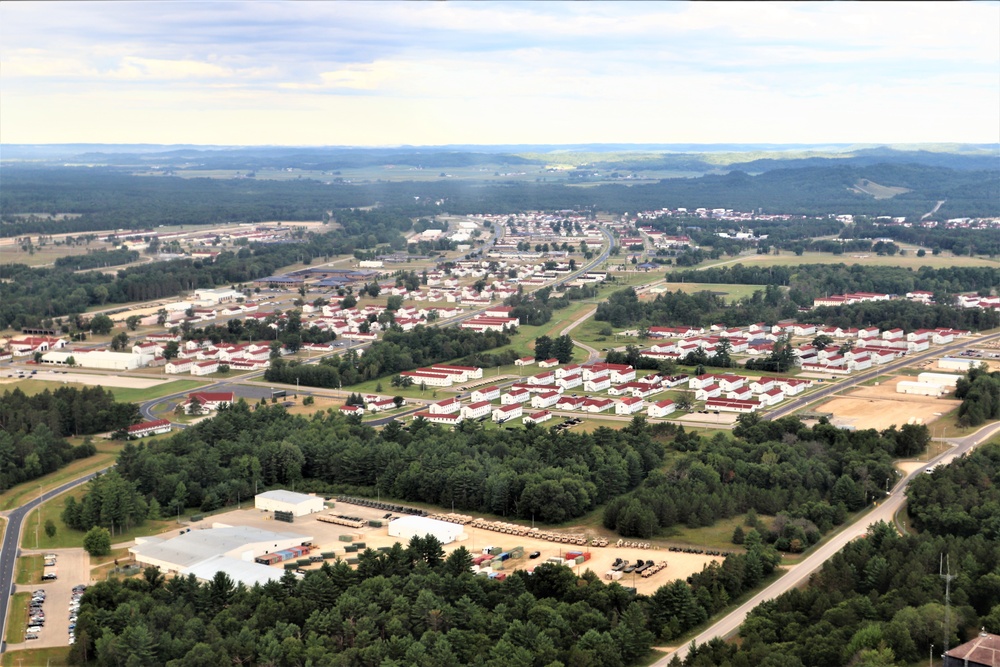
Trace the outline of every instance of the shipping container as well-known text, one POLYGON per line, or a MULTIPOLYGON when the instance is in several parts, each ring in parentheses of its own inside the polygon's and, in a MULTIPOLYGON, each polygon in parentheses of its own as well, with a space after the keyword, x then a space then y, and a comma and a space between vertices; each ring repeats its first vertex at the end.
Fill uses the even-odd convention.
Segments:
POLYGON ((359 561, 359 559, 355 557, 353 557, 347 559, 347 563, 350 565, 357 565, 359 561))
POLYGON ((364 542, 357 542, 356 545, 359 550, 364 550, 366 547, 366 543, 364 542))
POLYGON ((337 558, 335 552, 329 551, 331 552, 322 552, 321 554, 324 559, 333 559, 337 558))
POLYGON ((503 551, 502 547, 492 547, 489 552, 490 555, 494 556, 498 555, 503 552, 503 551))
POLYGON ((581 555, 573 559, 574 564, 579 565, 583 563, 585 558, 581 555))
POLYGON ((503 562, 499 561, 500 560, 496 560, 492 562, 490 566, 492 570, 502 570, 503 568, 503 562))
POLYGON ((509 559, 511 555, 507 552, 502 552, 504 553, 500 553, 497 557, 500 561, 505 561, 509 559))
POLYGON ((345 546, 345 552, 348 553, 355 553, 359 550, 358 549, 356 545, 349 545, 345 546))
POLYGON ((383 522, 380 520, 369 520, 367 524, 371 527, 379 528, 383 527, 383 522))
POLYGON ((507 576, 507 572, 498 572, 497 575, 496 579, 501 581, 505 580, 507 576))
POLYGON ((353 541, 353 537, 350 535, 339 535, 338 537, 338 541, 344 542, 348 542, 349 543, 353 541))
POLYGON ((298 566, 294 563, 285 563, 284 565, 284 569, 287 570, 293 570, 297 568, 298 566))

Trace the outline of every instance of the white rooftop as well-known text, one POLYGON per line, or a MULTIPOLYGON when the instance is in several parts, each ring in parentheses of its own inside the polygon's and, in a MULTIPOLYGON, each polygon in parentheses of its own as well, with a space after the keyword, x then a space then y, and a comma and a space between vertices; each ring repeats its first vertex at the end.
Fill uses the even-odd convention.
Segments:
POLYGON ((143 556, 174 564, 178 569, 191 567, 203 561, 250 545, 292 539, 303 541, 310 541, 312 536, 304 536, 294 533, 268 531, 246 526, 232 526, 191 531, 167 540, 159 538, 138 538, 136 546, 130 549, 141 561, 143 556))
POLYGON ((316 496, 285 490, 271 490, 259 494, 256 496, 272 500, 292 504, 299 504, 303 502, 315 500, 316 496))
POLYGON ((196 578, 207 581, 212 579, 218 571, 223 571, 236 583, 242 583, 250 587, 259 584, 263 585, 270 581, 279 581, 284 571, 254 562, 245 561, 227 556, 216 556, 182 570, 183 575, 194 574, 196 578))

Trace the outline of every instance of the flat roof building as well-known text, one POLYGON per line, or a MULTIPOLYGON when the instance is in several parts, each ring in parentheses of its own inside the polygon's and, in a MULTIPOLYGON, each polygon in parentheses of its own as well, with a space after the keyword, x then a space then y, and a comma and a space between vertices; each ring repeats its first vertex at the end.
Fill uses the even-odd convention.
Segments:
MULTIPOLYGON (((200 579, 210 568, 206 563, 222 557, 253 564, 254 558, 312 541, 313 537, 286 532, 273 532, 245 526, 230 526, 223 524, 213 524, 213 528, 189 531, 169 539, 154 537, 136 537, 136 545, 128 549, 137 562, 169 572, 185 574, 193 570, 200 579)), ((216 565, 225 565, 229 561, 216 561, 216 565)), ((205 579, 210 579, 215 573, 211 572, 205 579)), ((220 567, 224 571, 231 571, 220 567)))
POLYGON ((462 525, 413 515, 398 518, 390 521, 388 528, 388 536, 397 537, 408 542, 414 536, 423 538, 427 535, 433 535, 442 544, 448 544, 457 540, 464 539, 465 535, 462 525))
POLYGON ((304 516, 311 513, 323 511, 324 507, 324 498, 285 490, 272 490, 255 495, 255 507, 260 510, 271 511, 281 511, 290 512, 297 517, 304 516))

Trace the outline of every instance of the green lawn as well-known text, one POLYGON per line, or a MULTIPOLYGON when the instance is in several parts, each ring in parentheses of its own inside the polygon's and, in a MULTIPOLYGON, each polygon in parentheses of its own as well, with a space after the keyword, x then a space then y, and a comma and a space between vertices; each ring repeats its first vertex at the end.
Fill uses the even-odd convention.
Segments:
POLYGON ((25 628, 27 627, 29 602, 32 594, 29 592, 20 592, 13 595, 10 601, 5 638, 6 643, 19 643, 24 641, 25 628))
MULTIPOLYGON (((72 529, 65 525, 60 516, 67 498, 73 496, 79 501, 86 492, 87 488, 85 484, 41 505, 41 529, 37 530, 38 539, 37 543, 35 526, 39 523, 39 509, 34 510, 25 518, 22 548, 38 549, 81 548, 85 533, 72 529), (49 538, 44 531, 44 523, 50 519, 57 525, 56 536, 49 538)), ((180 526, 175 520, 170 519, 154 521, 148 520, 141 525, 123 532, 116 531, 112 536, 112 543, 127 542, 139 536, 154 535, 180 526)))
POLYGON ((44 563, 42 555, 31 555, 18 558, 16 567, 15 582, 19 585, 32 585, 41 583, 41 577, 44 567, 44 563))
MULTIPOLYGON (((737 550, 743 548, 733 544, 731 540, 734 529, 738 526, 743 526, 745 531, 750 529, 744 525, 745 515, 740 515, 725 519, 719 519, 711 526, 694 529, 678 524, 665 532, 661 537, 674 543, 685 544, 694 547, 712 550, 737 550)), ((760 519, 766 523, 770 521, 772 517, 759 515, 760 519)))
POLYGON ((8 651, 3 654, 0 663, 3 667, 27 667, 31 666, 62 667, 69 665, 70 646, 36 649, 28 649, 16 651, 8 651))
MULTIPOLYGON (((91 457, 76 460, 59 470, 39 478, 15 486, 0 495, 0 511, 12 509, 29 501, 43 493, 58 487, 68 482, 106 467, 113 463, 124 444, 122 441, 112 441, 97 439, 94 443, 98 452, 91 457)), ((70 443, 74 445, 82 443, 82 438, 70 438, 70 443)))
POLYGON ((116 400, 122 402, 131 402, 140 403, 167 395, 184 391, 194 391, 205 385, 205 382, 196 380, 176 380, 148 388, 140 389, 113 387, 108 388, 114 395, 116 400))

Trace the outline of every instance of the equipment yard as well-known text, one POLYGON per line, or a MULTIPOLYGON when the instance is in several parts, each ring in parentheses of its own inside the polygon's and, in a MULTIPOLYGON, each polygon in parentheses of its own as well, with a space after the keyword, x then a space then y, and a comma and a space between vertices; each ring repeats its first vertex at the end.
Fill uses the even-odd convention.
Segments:
POLYGON ((898 376, 876 386, 865 386, 833 399, 815 408, 818 412, 833 413, 832 423, 842 426, 850 426, 860 430, 872 428, 882 430, 894 425, 899 426, 909 423, 917 423, 928 424, 937 419, 939 415, 951 411, 961 403, 957 400, 897 393, 896 384, 900 381, 914 379, 906 376, 898 376))
MULTIPOLYGON (((683 579, 703 569, 706 564, 722 558, 700 554, 676 552, 663 548, 616 547, 614 540, 607 547, 584 546, 554 542, 534 537, 509 535, 467 525, 463 527, 467 538, 443 546, 446 554, 463 545, 474 556, 481 554, 484 548, 501 547, 505 550, 523 547, 524 557, 505 561, 503 572, 533 568, 551 558, 564 558, 569 551, 590 552, 591 558, 583 564, 574 566, 573 570, 581 575, 589 568, 606 582, 605 575, 619 558, 629 561, 632 566, 639 561, 668 562, 666 567, 647 577, 632 573, 624 573, 618 583, 635 588, 642 594, 652 594, 659 587, 676 579, 683 579), (540 555, 533 559, 528 556, 537 551, 540 555)), ((215 516, 204 524, 205 529, 217 522, 234 526, 249 526, 269 530, 280 530, 312 535, 316 552, 333 552, 341 559, 354 557, 357 553, 346 553, 344 547, 360 542, 368 548, 390 547, 400 540, 387 534, 387 528, 368 527, 357 529, 319 521, 319 513, 297 518, 293 524, 279 524, 273 520, 271 514, 254 509, 246 509, 215 516), (345 534, 354 536, 353 542, 345 542, 338 539, 345 534)), ((343 514, 367 520, 381 520, 388 512, 346 503, 337 503, 336 507, 327 509, 323 514, 343 514)), ((407 516, 394 512, 393 517, 407 516)))

